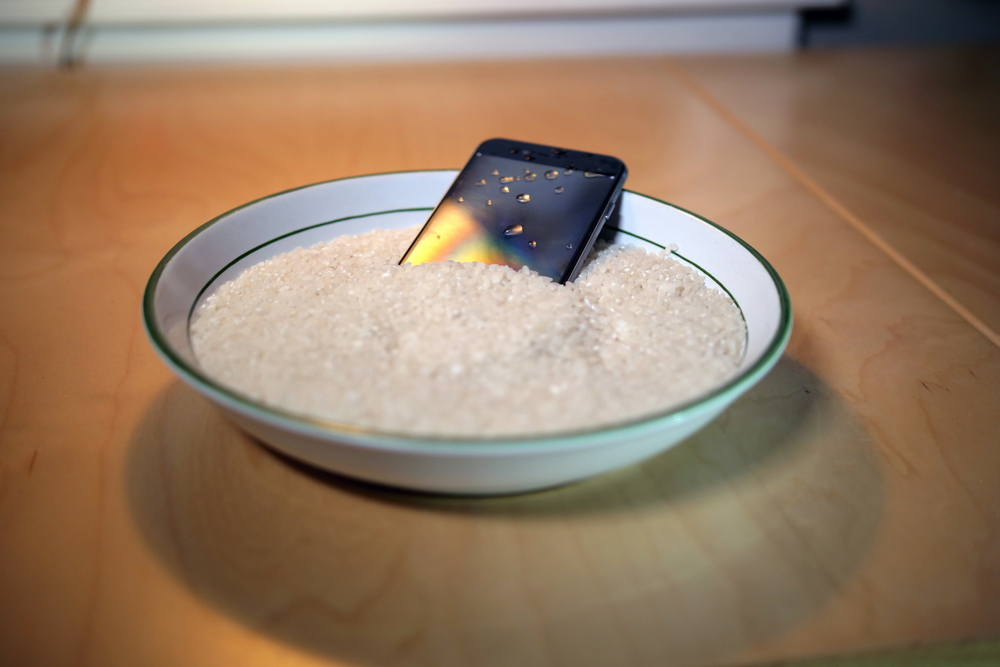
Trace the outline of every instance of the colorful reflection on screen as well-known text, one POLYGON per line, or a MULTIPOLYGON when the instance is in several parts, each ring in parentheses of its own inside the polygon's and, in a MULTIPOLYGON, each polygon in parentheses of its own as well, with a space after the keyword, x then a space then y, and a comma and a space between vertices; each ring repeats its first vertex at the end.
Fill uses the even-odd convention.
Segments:
POLYGON ((487 264, 507 264, 518 270, 524 263, 524 258, 511 257, 511 246, 503 243, 504 237, 483 233, 483 223, 474 217, 471 209, 453 201, 445 200, 434 214, 432 227, 428 229, 407 256, 406 261, 415 265, 430 262, 438 262, 448 260, 463 262, 481 262, 487 264))
POLYGON ((539 164, 493 155, 479 155, 470 160, 403 259, 403 263, 419 264, 428 262, 455 261, 507 265, 517 270, 526 265, 533 270, 557 280, 565 279, 570 268, 574 265, 617 184, 610 173, 587 172, 565 166, 539 164))

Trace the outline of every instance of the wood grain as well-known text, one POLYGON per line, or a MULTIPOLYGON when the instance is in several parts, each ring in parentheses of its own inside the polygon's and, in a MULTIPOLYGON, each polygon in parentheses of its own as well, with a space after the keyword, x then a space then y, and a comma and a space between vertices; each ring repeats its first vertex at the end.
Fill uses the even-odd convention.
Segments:
POLYGON ((849 210, 988 326, 1000 341, 1000 191, 997 186, 1000 170, 1000 48, 808 53, 792 57, 760 57, 737 60, 690 59, 679 62, 687 73, 766 140, 792 160, 849 210))
POLYGON ((1000 630, 1000 457, 994 428, 1000 401, 1000 351, 854 230, 655 60, 373 67, 87 69, 71 73, 11 69, 0 73, 0 605, 0 663, 25 665, 81 664, 648 665, 743 664, 913 643, 995 636, 1000 630), (788 284, 797 316, 789 353, 770 376, 702 434, 645 464, 579 485, 520 497, 472 501, 410 495, 321 474, 276 456, 223 421, 206 402, 173 380, 145 342, 139 318, 139 295, 156 261, 184 234, 219 212, 270 192, 339 176, 391 170, 461 166, 475 142, 499 134, 620 155, 630 167, 630 187, 697 211, 734 230, 772 261, 788 284))

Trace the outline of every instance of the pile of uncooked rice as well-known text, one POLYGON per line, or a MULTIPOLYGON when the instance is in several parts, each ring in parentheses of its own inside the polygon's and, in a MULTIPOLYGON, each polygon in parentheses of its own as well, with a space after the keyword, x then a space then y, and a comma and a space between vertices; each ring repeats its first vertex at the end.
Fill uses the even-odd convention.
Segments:
POLYGON ((416 228, 345 236, 260 263, 218 289, 199 310, 190 330, 196 356, 207 373, 240 393, 286 411, 384 431, 418 435, 459 436, 524 435, 587 429, 663 411, 703 393, 736 373, 745 337, 745 326, 739 310, 727 295, 705 285, 704 276, 662 251, 654 254, 637 247, 614 245, 596 249, 574 284, 559 285, 526 269, 453 262, 398 266, 397 262, 416 234, 416 228))

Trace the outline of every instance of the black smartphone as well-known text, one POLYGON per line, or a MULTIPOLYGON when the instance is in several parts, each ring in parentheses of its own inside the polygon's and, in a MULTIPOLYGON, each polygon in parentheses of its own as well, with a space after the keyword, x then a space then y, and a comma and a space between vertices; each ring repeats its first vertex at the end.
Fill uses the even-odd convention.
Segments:
POLYGON ((573 280, 615 205, 628 175, 623 161, 610 156, 503 139, 492 139, 481 143, 399 262, 417 264, 450 260, 506 265, 516 270, 525 266, 560 283, 573 280))

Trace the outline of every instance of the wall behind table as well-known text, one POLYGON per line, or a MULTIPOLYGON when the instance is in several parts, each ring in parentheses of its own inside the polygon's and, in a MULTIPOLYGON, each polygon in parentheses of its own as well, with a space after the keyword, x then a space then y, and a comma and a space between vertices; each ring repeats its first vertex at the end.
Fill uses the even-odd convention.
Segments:
POLYGON ((840 0, 517 0, 486 4, 471 0, 245 0, 217 0, 213 2, 183 0, 0 0, 0 62, 42 63, 131 62, 251 60, 431 60, 678 53, 782 51, 793 49, 798 40, 800 8, 839 5, 840 0))

